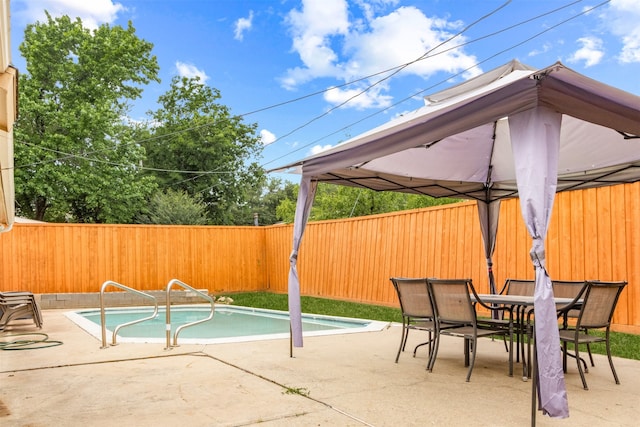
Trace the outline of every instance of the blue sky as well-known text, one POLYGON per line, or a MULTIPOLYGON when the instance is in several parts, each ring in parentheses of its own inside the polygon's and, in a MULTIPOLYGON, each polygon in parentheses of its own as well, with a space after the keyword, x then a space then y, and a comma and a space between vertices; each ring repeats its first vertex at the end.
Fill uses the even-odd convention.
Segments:
POLYGON ((149 85, 130 111, 131 119, 144 120, 146 111, 156 108, 156 99, 167 90, 173 75, 199 76, 210 86, 220 90, 223 103, 249 123, 257 123, 265 147, 259 163, 268 169, 286 164, 336 144, 423 105, 422 97, 516 59, 538 69, 560 61, 577 72, 640 96, 640 0, 582 1, 558 0, 278 0, 11 0, 12 44, 13 64, 22 72, 28 71, 18 49, 26 24, 44 20, 44 9, 56 16, 80 17, 89 29, 104 23, 124 26, 131 20, 140 37, 152 43, 160 65, 161 83, 149 85))

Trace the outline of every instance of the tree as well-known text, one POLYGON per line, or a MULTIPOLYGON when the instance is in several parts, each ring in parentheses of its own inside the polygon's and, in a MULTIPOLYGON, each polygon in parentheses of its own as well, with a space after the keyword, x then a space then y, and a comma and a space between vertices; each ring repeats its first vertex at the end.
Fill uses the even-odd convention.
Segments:
MULTIPOLYGON (((458 202, 459 200, 448 198, 437 199, 429 196, 415 195, 397 192, 378 192, 368 189, 319 183, 310 215, 310 220, 321 220, 336 219, 370 215, 440 205, 458 202)), ((296 186, 293 197, 287 197, 280 202, 277 209, 278 216, 285 222, 293 222, 295 214, 298 186, 296 186)))
POLYGON ((133 143, 131 128, 122 122, 133 100, 141 96, 142 86, 157 78, 158 66, 156 58, 151 53, 153 45, 137 37, 130 22, 126 28, 104 24, 92 32, 84 28, 80 19, 73 21, 67 16, 53 19, 47 12, 47 22, 28 25, 20 50, 26 61, 26 72, 20 75, 20 115, 15 127, 15 190, 18 214, 39 220, 83 222, 130 222, 156 188, 153 179, 141 176, 139 166, 144 154, 143 150, 133 143))
POLYGON ((253 213, 257 214, 259 225, 269 225, 277 223, 282 219, 278 214, 277 210, 282 201, 289 199, 295 200, 297 191, 297 185, 290 182, 284 182, 280 179, 276 178, 269 178, 264 185, 260 188, 255 193, 250 199, 248 205, 248 209, 253 213))
POLYGON ((145 166, 154 169, 151 173, 155 176, 162 189, 182 190, 193 196, 199 195, 207 207, 207 214, 212 224, 251 224, 253 220, 250 210, 245 209, 251 194, 264 185, 264 171, 255 161, 255 157, 262 151, 262 145, 256 131, 257 125, 244 123, 241 117, 233 116, 227 107, 217 102, 221 97, 219 91, 203 84, 199 78, 175 77, 172 81, 169 90, 158 98, 158 110, 149 112, 152 124, 146 128, 146 137, 140 137, 148 156, 145 166))
POLYGON ((164 192, 158 191, 153 197, 150 204, 148 215, 140 215, 139 222, 153 224, 206 225, 208 221, 206 211, 206 206, 197 198, 192 197, 183 191, 175 191, 170 189, 164 192))

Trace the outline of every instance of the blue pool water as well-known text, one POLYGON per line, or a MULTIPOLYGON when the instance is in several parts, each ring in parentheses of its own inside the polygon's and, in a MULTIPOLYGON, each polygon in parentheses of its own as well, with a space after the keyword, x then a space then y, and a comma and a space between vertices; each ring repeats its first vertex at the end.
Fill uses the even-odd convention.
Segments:
MULTIPOLYGON (((232 342, 284 338, 289 336, 289 316, 287 312, 235 306, 217 306, 213 319, 194 326, 182 329, 179 336, 179 342, 184 344, 232 342)), ((388 323, 367 320, 303 314, 303 332, 305 336, 338 334, 379 330, 385 328, 388 323)), ((121 328, 118 332, 118 342, 166 342, 166 314, 163 306, 154 319, 121 328)), ((154 310, 148 307, 139 307, 135 308, 114 308, 106 310, 107 333, 109 337, 116 326, 120 324, 150 316, 154 310)), ((209 313, 210 306, 190 306, 171 306, 171 335, 181 325, 206 318, 209 313)), ((101 337, 100 309, 91 309, 66 313, 69 318, 97 338, 101 337)))

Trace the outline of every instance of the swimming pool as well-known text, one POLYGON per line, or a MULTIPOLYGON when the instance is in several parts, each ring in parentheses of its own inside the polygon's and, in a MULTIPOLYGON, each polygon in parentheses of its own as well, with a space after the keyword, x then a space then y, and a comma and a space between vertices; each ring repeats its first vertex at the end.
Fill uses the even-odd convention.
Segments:
MULTIPOLYGON (((277 339, 289 338, 289 316, 288 312, 237 306, 226 306, 216 306, 214 319, 182 330, 179 337, 179 344, 209 344, 277 339)), ((388 326, 388 322, 307 314, 303 314, 303 336, 314 336, 379 331, 388 326)), ((118 332, 117 343, 166 343, 165 307, 160 307, 158 316, 151 320, 121 328, 118 332)), ((111 336, 113 329, 119 324, 149 316, 153 313, 152 307, 135 307, 131 308, 106 308, 107 335, 111 336)), ((171 306, 171 334, 181 325, 208 317, 210 305, 171 306)), ((88 309, 69 312, 65 315, 83 329, 95 337, 101 339, 100 309, 88 309)))

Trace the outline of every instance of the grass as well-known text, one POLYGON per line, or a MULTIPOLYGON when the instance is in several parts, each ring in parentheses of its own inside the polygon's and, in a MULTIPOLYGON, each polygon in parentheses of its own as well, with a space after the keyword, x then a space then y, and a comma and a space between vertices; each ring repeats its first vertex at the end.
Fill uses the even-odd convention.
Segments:
MULTIPOLYGON (((307 313, 385 321, 398 322, 402 321, 400 309, 398 308, 350 302, 314 297, 302 296, 301 301, 302 312, 307 313)), ((234 300, 233 305, 288 311, 288 296, 284 294, 277 294, 265 292, 251 292, 249 293, 238 293, 230 295, 234 300)), ((611 332, 611 350, 613 356, 636 360, 640 360, 640 335, 611 332)), ((598 354, 606 354, 604 343, 591 344, 592 352, 598 354)), ((589 332, 604 336, 604 332, 596 331, 589 332)))

